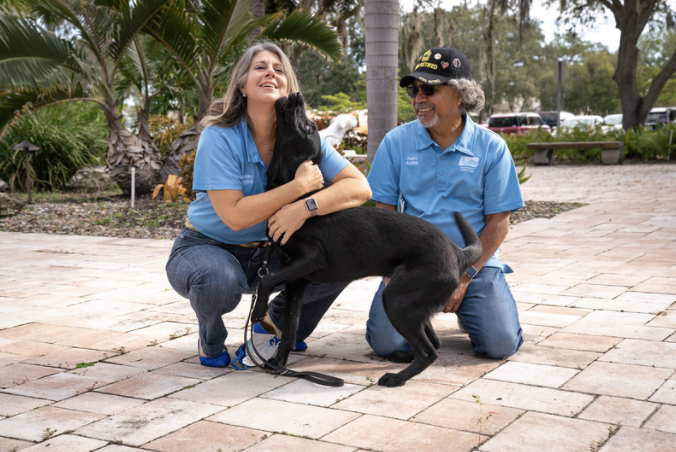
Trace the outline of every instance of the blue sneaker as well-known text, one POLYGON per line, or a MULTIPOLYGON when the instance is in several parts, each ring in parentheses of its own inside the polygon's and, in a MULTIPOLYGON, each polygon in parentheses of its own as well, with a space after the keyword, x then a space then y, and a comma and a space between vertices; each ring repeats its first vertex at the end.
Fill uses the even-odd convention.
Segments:
MULTIPOLYGON (((255 323, 252 330, 252 337, 248 340, 250 349, 252 340, 259 355, 266 360, 272 358, 275 354, 279 346, 280 340, 277 336, 269 332, 259 323, 255 323)), ((245 344, 242 344, 237 351, 235 358, 232 362, 232 367, 238 370, 244 370, 257 364, 247 355, 245 344)), ((294 351, 305 351, 308 345, 303 341, 296 341, 294 351)))
POLYGON ((225 367, 229 365, 231 361, 227 348, 220 354, 217 356, 212 358, 201 355, 201 350, 200 339, 198 339, 198 354, 201 365, 209 367, 225 367))
POLYGON ((299 352, 301 352, 307 350, 308 346, 307 345, 304 341, 296 341, 294 349, 294 351, 299 352))

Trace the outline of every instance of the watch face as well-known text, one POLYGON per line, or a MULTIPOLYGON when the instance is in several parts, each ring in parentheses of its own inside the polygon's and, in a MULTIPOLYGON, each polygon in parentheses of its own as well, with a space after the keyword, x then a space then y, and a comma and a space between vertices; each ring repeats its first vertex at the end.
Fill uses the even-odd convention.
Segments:
POLYGON ((466 271, 467 274, 472 278, 477 274, 477 270, 474 267, 470 266, 466 271))
POLYGON ((318 209, 318 207, 314 198, 308 198, 305 200, 306 204, 306 205, 309 211, 314 211, 318 209))

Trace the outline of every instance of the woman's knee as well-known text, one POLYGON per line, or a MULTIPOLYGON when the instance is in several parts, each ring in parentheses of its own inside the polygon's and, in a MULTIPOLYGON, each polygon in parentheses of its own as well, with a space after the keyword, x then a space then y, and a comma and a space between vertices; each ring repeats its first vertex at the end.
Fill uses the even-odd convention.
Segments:
POLYGON ((238 261, 227 253, 221 250, 225 254, 215 261, 213 255, 210 259, 204 257, 204 253, 191 253, 190 249, 185 252, 172 255, 167 265, 167 274, 170 283, 177 293, 190 300, 195 310, 222 312, 229 312, 237 306, 243 292, 248 289, 245 275, 238 261))

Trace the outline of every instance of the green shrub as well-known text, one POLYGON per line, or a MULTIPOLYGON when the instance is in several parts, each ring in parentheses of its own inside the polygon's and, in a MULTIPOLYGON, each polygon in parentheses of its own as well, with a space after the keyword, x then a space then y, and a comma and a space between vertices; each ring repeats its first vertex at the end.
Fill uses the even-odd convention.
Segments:
POLYGON ((676 157, 676 124, 669 124, 667 125, 661 125, 654 131, 639 129, 640 130, 630 129, 624 137, 625 149, 625 156, 628 158, 639 158, 645 160, 665 159, 676 157), (672 138, 671 149, 669 149, 669 138, 673 134, 672 138))
POLYGON ((170 155, 170 147, 173 141, 177 139, 181 134, 193 125, 193 120, 189 119, 184 123, 180 123, 179 120, 171 117, 158 115, 154 115, 149 117, 148 125, 154 142, 164 159, 170 155))
MULTIPOLYGON (((570 142, 593 141, 620 141, 624 142, 625 159, 660 160, 676 157, 676 124, 669 124, 659 127, 654 131, 641 129, 620 130, 612 130, 603 134, 600 128, 594 129, 584 128, 562 129, 554 136, 546 132, 539 131, 521 136, 511 135, 502 135, 506 142, 512 154, 515 161, 523 159, 532 159, 535 152, 526 148, 527 144, 534 142, 570 142), (669 137, 673 133, 671 148, 669 148, 669 137)), ((572 149, 570 150, 557 150, 555 154, 557 161, 587 161, 596 162, 601 160, 601 149, 572 149)))
POLYGON ((178 163, 180 170, 180 174, 181 180, 180 184, 185 190, 185 196, 191 200, 196 199, 196 195, 192 189, 193 184, 194 164, 196 154, 196 150, 191 152, 183 155, 180 159, 178 163))
POLYGON ((104 116, 96 106, 85 105, 78 103, 56 105, 27 114, 19 119, 0 135, 0 178, 9 183, 12 190, 25 190, 24 151, 14 151, 11 147, 23 141, 29 141, 40 148, 37 152, 30 154, 32 186, 37 190, 55 190, 64 188, 74 174, 79 170, 88 166, 104 164, 107 145, 107 128, 104 116))

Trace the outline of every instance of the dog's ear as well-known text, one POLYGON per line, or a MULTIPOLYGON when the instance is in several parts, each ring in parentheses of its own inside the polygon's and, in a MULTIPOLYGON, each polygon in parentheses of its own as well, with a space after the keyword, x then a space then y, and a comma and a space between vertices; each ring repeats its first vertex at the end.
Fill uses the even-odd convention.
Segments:
POLYGON ((278 118, 279 118, 282 113, 286 110, 288 102, 288 98, 286 97, 280 97, 275 103, 275 111, 278 118))

